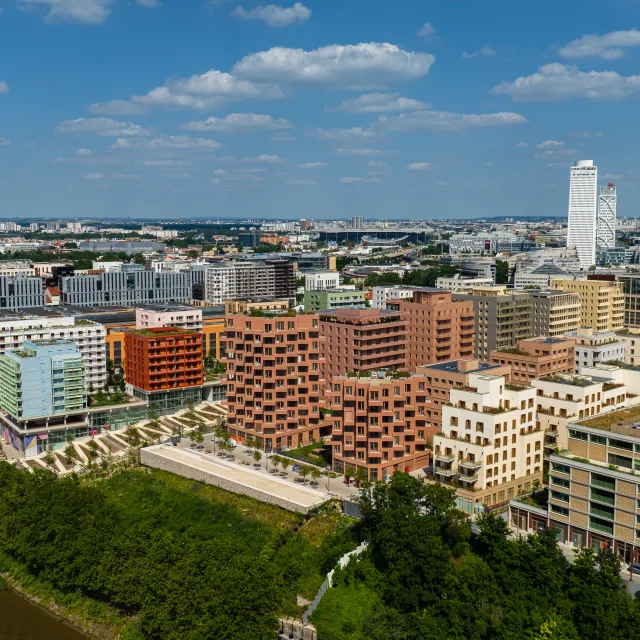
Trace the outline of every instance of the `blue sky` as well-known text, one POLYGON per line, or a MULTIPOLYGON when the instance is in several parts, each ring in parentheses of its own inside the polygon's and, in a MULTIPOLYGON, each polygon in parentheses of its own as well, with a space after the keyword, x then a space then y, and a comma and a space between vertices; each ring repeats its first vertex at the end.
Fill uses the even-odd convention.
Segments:
POLYGON ((577 11, 575 3, 459 0, 433 4, 418 0, 302 0, 103 0, 0 0, 0 216, 193 218, 210 217, 342 218, 357 215, 378 218, 438 218, 567 214, 568 166, 577 159, 595 159, 602 179, 618 184, 619 216, 638 216, 638 100, 640 85, 640 3, 636 0, 584 0, 577 11))

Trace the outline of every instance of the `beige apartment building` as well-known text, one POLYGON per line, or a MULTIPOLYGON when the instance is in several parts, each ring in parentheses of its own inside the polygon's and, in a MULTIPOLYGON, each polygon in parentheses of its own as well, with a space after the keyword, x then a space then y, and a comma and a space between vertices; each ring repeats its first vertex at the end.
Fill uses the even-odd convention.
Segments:
POLYGON ((230 437, 243 442, 248 436, 257 441, 265 451, 295 447, 319 441, 329 425, 321 417, 320 407, 324 402, 325 381, 322 377, 321 337, 318 316, 313 314, 305 315, 276 315, 272 317, 258 317, 241 314, 226 316, 226 356, 223 360, 227 367, 227 419, 230 437))
POLYGON ((360 309, 344 308, 319 312, 321 333, 324 339, 320 344, 323 362, 323 379, 328 380, 336 376, 343 376, 350 372, 383 369, 402 369, 407 367, 407 323, 400 313, 376 308, 360 309))
POLYGON ((469 514, 502 504, 521 493, 529 491, 542 481, 543 469, 543 448, 544 434, 536 420, 536 390, 530 387, 508 384, 504 377, 479 373, 469 375, 469 387, 451 390, 451 402, 442 408, 442 433, 434 437, 434 479, 455 489, 459 508, 469 514))
POLYGON ((475 317, 475 353, 474 357, 488 361, 492 350, 503 348, 513 347, 518 340, 528 338, 533 335, 531 297, 528 292, 508 290, 505 286, 494 286, 490 287, 474 287, 471 293, 464 293, 454 294, 453 300, 468 302, 472 304, 475 317))
POLYGON ((581 311, 580 320, 580 327, 590 327, 596 332, 621 329, 624 325, 625 299, 621 284, 616 282, 600 280, 589 280, 553 279, 551 285, 552 289, 579 294, 581 311))
POLYGON ((575 365, 575 341, 570 339, 543 337, 519 340, 516 347, 495 350, 490 352, 490 363, 497 365, 505 365, 509 367, 507 378, 509 382, 528 385, 535 378, 556 373, 572 373, 575 365))
POLYGON ((561 337, 566 333, 577 330, 580 325, 581 314, 580 299, 579 294, 574 292, 548 291, 528 291, 531 298, 532 320, 532 334, 538 336, 561 337))
POLYGON ((640 329, 634 329, 626 328, 616 332, 617 338, 626 343, 625 354, 625 363, 632 365, 640 365, 640 329))
POLYGON ((427 396, 426 415, 426 438, 431 441, 434 435, 442 430, 442 406, 450 401, 450 390, 469 386, 469 376, 474 373, 482 373, 497 376, 507 376, 511 370, 507 365, 492 364, 469 358, 428 365, 417 367, 416 373, 423 376, 426 384, 425 388, 427 396))
POLYGON ((276 300, 256 298, 248 298, 244 299, 229 299, 225 301, 225 315, 236 314, 249 314, 252 312, 281 312, 289 310, 289 300, 285 298, 276 300))
POLYGON ((638 428, 640 419, 640 407, 582 420, 574 420, 568 426, 567 450, 550 454, 549 485, 546 504, 542 500, 538 506, 516 499, 509 504, 511 526, 523 532, 537 531, 544 528, 554 528, 559 541, 577 547, 609 548, 628 562, 640 561, 640 432, 638 428))
POLYGON ((326 394, 329 401, 331 428, 331 439, 324 442, 332 447, 332 462, 334 471, 343 474, 348 470, 354 476, 359 468, 363 470, 369 481, 387 480, 396 470, 409 472, 426 467, 430 464, 430 452, 427 448, 426 429, 426 413, 427 399, 425 379, 421 376, 405 376, 380 373, 378 374, 334 377, 331 381, 331 387, 326 394))
POLYGON ((468 301, 454 302, 450 291, 424 287, 415 290, 412 299, 388 301, 387 308, 394 311, 399 311, 408 325, 408 369, 414 372, 418 366, 436 362, 444 362, 461 358, 473 358, 474 340, 474 320, 473 303, 468 301))

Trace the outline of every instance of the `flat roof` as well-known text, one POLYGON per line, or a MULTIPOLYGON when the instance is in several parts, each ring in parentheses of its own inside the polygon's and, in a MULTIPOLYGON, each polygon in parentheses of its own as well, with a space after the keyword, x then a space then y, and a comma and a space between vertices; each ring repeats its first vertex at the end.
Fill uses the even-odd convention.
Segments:
POLYGON ((459 364, 463 360, 457 360, 455 361, 451 361, 440 363, 424 365, 423 366, 428 369, 432 369, 454 373, 466 373, 482 371, 483 372, 489 371, 496 368, 501 368, 505 365, 498 365, 480 361, 477 369, 469 370, 459 370, 459 364))

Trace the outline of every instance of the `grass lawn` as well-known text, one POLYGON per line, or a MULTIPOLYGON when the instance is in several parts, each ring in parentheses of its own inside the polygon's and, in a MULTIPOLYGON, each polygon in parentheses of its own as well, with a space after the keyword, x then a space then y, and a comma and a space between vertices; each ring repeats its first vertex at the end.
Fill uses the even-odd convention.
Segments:
POLYGON ((318 637, 324 640, 368 640, 361 631, 365 620, 374 613, 380 602, 377 593, 361 583, 357 583, 348 587, 341 586, 329 589, 321 601, 318 607, 311 617, 311 621, 316 627, 318 631, 318 637))

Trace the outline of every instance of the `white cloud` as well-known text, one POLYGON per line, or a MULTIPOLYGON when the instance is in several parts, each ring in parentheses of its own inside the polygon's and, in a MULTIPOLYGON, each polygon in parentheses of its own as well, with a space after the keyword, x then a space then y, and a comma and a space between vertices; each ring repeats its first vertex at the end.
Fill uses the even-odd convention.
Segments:
POLYGON ((4 81, 0 81, 0 94, 4 94, 9 92, 9 88, 7 83, 4 81))
POLYGON ((530 145, 528 143, 523 141, 524 142, 520 142, 515 146, 518 148, 526 148, 530 145))
POLYGON ((545 101, 561 101, 576 98, 583 98, 595 100, 620 100, 628 97, 640 90, 640 75, 625 77, 611 71, 596 71, 586 72, 580 71, 576 65, 569 66, 558 63, 552 63, 541 67, 534 74, 517 78, 514 82, 505 81, 491 89, 491 93, 510 95, 514 100, 522 102, 545 101))
POLYGON ((336 140, 344 140, 358 138, 371 138, 376 136, 376 133, 368 129, 364 129, 361 127, 355 127, 348 129, 341 128, 327 129, 311 129, 307 131, 307 135, 315 137, 321 140, 335 141, 336 140))
POLYGON ((211 117, 203 121, 193 121, 183 125, 184 129, 195 131, 216 131, 229 134, 246 133, 268 130, 285 130, 294 127, 290 122, 284 119, 274 119, 269 115, 246 113, 233 113, 221 118, 211 117))
POLYGON ((335 109, 326 109, 329 111, 345 111, 355 113, 371 113, 398 112, 425 109, 429 109, 431 105, 409 98, 403 97, 398 93, 391 94, 385 93, 370 93, 364 94, 357 98, 344 100, 335 109))
POLYGON ((427 74, 435 61, 434 56, 425 53, 404 51, 397 46, 387 43, 362 43, 355 45, 331 45, 310 51, 279 47, 246 56, 235 65, 233 73, 260 81, 289 83, 303 86, 339 89, 366 89, 384 87, 396 83, 419 79, 427 74))
POLYGON ((411 171, 426 171, 431 170, 434 166, 434 164, 429 162, 413 162, 406 166, 406 170, 411 171))
POLYGON ((80 148, 76 150, 76 154, 80 155, 81 156, 87 156, 92 155, 92 151, 90 149, 86 148, 80 148))
POLYGON ((589 139, 598 138, 603 136, 603 132, 592 132, 587 131, 583 132, 572 132, 568 134, 569 137, 577 139, 589 139))
POLYGON ((333 153, 339 156, 353 156, 357 157, 364 156, 382 156, 386 154, 386 152, 378 149, 364 148, 336 148, 333 153))
POLYGON ((261 155, 254 157, 245 157, 241 160, 246 163, 254 163, 277 164, 285 162, 283 159, 276 155, 261 154, 261 155))
POLYGON ((416 34, 426 39, 432 38, 436 36, 436 29, 431 25, 433 24, 426 22, 416 34))
POLYGON ((9 138, 5 137, 0 137, 0 147, 7 146, 11 145, 10 144, 10 142, 9 138))
POLYGON ((315 185, 316 183, 317 182, 310 180, 299 179, 295 180, 287 181, 285 183, 289 185, 315 185))
POLYGON ((342 177, 339 181, 344 184, 352 184, 373 183, 379 183, 382 181, 378 178, 347 177, 342 177))
POLYGON ((93 103, 86 108, 89 113, 100 115, 141 115, 146 113, 150 110, 142 105, 133 103, 126 100, 113 100, 103 103, 93 103))
POLYGON ((190 164, 190 163, 184 160, 174 160, 166 159, 164 160, 144 160, 139 162, 140 166, 155 167, 171 167, 184 166, 190 164))
POLYGON ((18 6, 28 8, 41 6, 49 10, 45 17, 45 22, 54 22, 65 21, 76 22, 86 24, 101 24, 110 14, 113 0, 18 0, 18 6))
POLYGON ((503 112, 484 114, 464 114, 426 110, 389 117, 384 115, 379 116, 378 125, 381 129, 396 131, 459 131, 469 129, 484 128, 522 124, 528 122, 522 115, 510 112, 503 112))
POLYGON ((106 175, 102 173, 92 173, 84 176, 85 179, 91 180, 95 180, 102 179, 106 177, 106 175))
POLYGON ((187 78, 170 79, 163 85, 155 88, 146 94, 132 97, 133 102, 155 108, 161 108, 178 109, 182 108, 199 109, 207 109, 223 107, 228 101, 255 99, 280 99, 285 97, 278 86, 251 82, 237 77, 231 74, 212 69, 202 74, 197 74, 187 78))
POLYGON ((138 125, 126 122, 122 122, 107 118, 77 118, 79 119, 63 121, 57 126, 55 130, 60 133, 95 133, 104 136, 122 137, 125 136, 145 136, 150 135, 150 132, 138 125))
POLYGON ((301 168, 308 169, 323 168, 327 167, 327 163, 325 162, 308 162, 310 163, 306 163, 299 165, 301 168))
POLYGON ((302 22, 310 19, 312 13, 311 10, 300 2, 296 2, 292 7, 283 7, 276 5, 259 6, 247 11, 242 6, 237 7, 232 14, 246 20, 257 20, 262 21, 273 27, 284 27, 289 26, 297 22, 302 22))
POLYGON ((580 154, 580 151, 570 148, 565 148, 564 146, 548 148, 549 147, 541 147, 538 144, 538 148, 542 148, 546 150, 536 155, 537 158, 547 158, 561 156, 575 156, 580 154))
POLYGON ((185 135, 179 136, 169 136, 148 140, 140 139, 118 138, 115 143, 111 145, 111 149, 133 149, 137 148, 148 149, 219 149, 222 145, 216 141, 203 138, 192 138, 185 135))
POLYGON ((143 7, 148 8, 155 8, 160 6, 161 4, 160 0, 136 0, 137 4, 143 7))
POLYGON ((619 58, 623 56, 625 48, 635 47, 640 46, 640 31, 633 29, 623 31, 616 31, 601 35, 594 34, 586 35, 569 43, 559 50, 560 55, 572 58, 595 57, 599 57, 610 60, 619 58))
POLYGON ((495 56, 497 55, 494 49, 486 46, 475 52, 464 52, 461 54, 463 58, 468 59, 472 59, 481 56, 495 56))
POLYGON ((565 143, 561 141, 551 140, 545 140, 544 142, 536 145, 539 149, 559 148, 565 146, 565 143))

